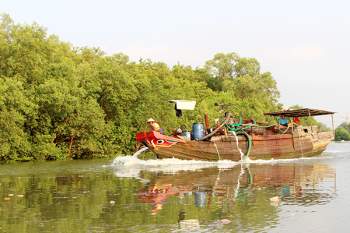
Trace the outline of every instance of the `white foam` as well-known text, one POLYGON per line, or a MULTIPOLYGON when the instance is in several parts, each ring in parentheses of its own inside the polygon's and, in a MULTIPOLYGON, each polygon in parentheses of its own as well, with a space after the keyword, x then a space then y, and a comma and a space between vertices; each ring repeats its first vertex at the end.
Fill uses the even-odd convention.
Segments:
POLYGON ((140 149, 132 155, 135 157, 137 157, 144 152, 149 150, 149 148, 148 147, 144 147, 140 149))
POLYGON ((209 161, 193 160, 182 160, 174 158, 142 160, 137 158, 136 156, 120 156, 115 158, 111 165, 114 169, 115 173, 118 177, 138 177, 140 171, 145 170, 155 172, 175 173, 181 171, 192 171, 205 168, 213 167, 217 167, 223 169, 227 169, 235 166, 240 163, 228 160, 222 160, 213 162, 209 161))
POLYGON ((107 165, 113 168, 114 172, 117 177, 140 178, 140 172, 143 171, 160 172, 173 174, 182 171, 193 171, 212 167, 216 167, 220 169, 228 169, 236 166, 240 164, 269 164, 286 163, 290 163, 307 160, 327 159, 331 158, 330 156, 308 157, 289 159, 280 159, 258 160, 252 160, 244 155, 244 159, 238 162, 229 160, 210 161, 196 160, 183 160, 175 158, 158 159, 142 160, 137 157, 139 155, 143 152, 147 150, 147 148, 143 148, 137 152, 132 156, 128 155, 124 156, 119 156, 115 158, 111 165, 107 165))

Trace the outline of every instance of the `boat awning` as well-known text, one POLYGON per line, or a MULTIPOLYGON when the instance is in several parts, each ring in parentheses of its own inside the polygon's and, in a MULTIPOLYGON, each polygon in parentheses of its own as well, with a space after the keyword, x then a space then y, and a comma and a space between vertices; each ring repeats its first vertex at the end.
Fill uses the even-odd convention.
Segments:
POLYGON ((188 100, 169 100, 170 103, 175 103, 176 105, 176 109, 179 110, 194 110, 196 103, 196 101, 188 100))
POLYGON ((304 117, 311 116, 330 115, 336 113, 334 112, 328 111, 315 109, 305 108, 301 108, 303 109, 287 110, 280 111, 274 112, 264 113, 264 115, 276 116, 295 117, 304 117))

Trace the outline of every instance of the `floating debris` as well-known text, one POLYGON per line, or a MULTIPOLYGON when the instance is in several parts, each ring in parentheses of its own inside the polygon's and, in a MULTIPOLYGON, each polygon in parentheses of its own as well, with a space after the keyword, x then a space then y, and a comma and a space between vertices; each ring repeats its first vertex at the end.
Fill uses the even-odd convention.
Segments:
POLYGON ((220 222, 224 225, 230 224, 232 222, 230 220, 226 219, 221 219, 220 222))
POLYGON ((180 229, 188 231, 198 231, 200 228, 199 220, 197 219, 190 219, 186 220, 182 220, 179 222, 180 228, 180 229))
POLYGON ((271 205, 276 207, 280 204, 281 200, 279 196, 275 196, 275 197, 270 198, 270 203, 271 205))

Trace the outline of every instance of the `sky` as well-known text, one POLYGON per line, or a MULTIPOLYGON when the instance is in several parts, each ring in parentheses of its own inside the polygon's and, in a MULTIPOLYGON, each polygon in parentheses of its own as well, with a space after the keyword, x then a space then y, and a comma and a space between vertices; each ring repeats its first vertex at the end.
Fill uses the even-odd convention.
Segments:
MULTIPOLYGON (((130 0, 126 1, 114 0, 73 0, 34 0, 30 1, 10 0, 0 0, 0 13, 7 13, 18 23, 38 23, 47 29, 48 33, 58 35, 61 40, 69 42, 75 46, 99 47, 108 54, 124 52, 133 60, 144 58, 164 62, 171 66, 178 63, 195 67, 201 66, 217 52, 235 52, 244 57, 254 57, 260 62, 262 70, 271 72, 276 81, 281 94, 280 102, 287 106, 298 104, 305 107, 326 109, 337 112, 335 117, 336 125, 350 118, 350 71, 350 1, 296 0, 285 1, 277 0, 210 0, 130 0)), ((329 125, 330 121, 323 117, 319 119, 329 125)))

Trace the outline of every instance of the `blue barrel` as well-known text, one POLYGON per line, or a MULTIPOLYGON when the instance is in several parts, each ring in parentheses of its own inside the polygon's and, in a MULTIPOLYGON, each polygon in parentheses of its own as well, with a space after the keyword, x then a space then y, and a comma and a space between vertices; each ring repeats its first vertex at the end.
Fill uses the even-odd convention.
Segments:
POLYGON ((192 126, 192 138, 193 140, 197 140, 205 136, 205 134, 204 125, 201 123, 194 123, 192 126))

